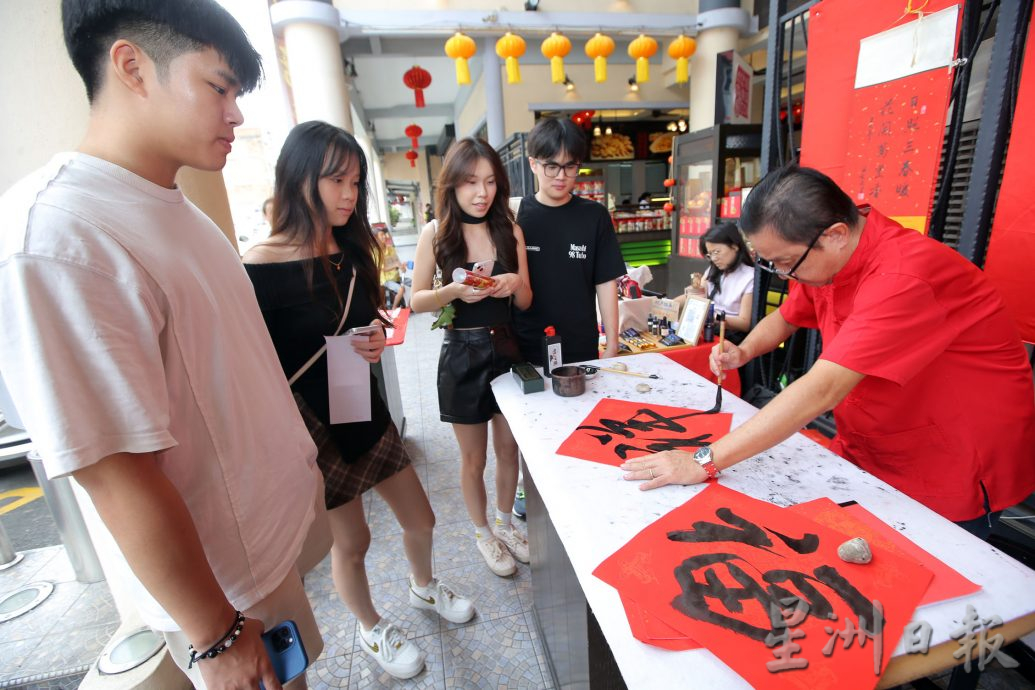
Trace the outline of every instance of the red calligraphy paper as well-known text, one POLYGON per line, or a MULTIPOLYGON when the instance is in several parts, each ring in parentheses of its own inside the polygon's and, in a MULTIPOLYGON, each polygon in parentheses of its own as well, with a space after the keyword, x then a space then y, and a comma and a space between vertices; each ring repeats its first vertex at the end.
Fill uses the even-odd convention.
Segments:
POLYGON ((981 589, 980 585, 974 583, 914 543, 901 533, 858 504, 849 505, 843 508, 830 499, 823 498, 789 507, 789 509, 851 537, 864 537, 870 544, 912 559, 933 574, 933 580, 919 603, 922 606, 971 594, 981 589))
POLYGON ((912 560, 876 547, 870 565, 844 563, 835 553, 844 535, 792 512, 715 484, 653 523, 597 567, 593 573, 671 627, 700 642, 755 687, 824 689, 873 688, 878 681, 874 663, 882 670, 931 579, 931 574, 912 560), (845 647, 839 634, 854 627, 871 633, 845 647), (805 606, 808 610, 801 616, 789 609, 805 606))
POLYGON ((705 414, 698 410, 606 398, 599 402, 585 419, 557 450, 558 454, 610 465, 619 466, 627 459, 665 450, 684 450, 692 453, 701 445, 708 445, 729 432, 733 416, 728 413, 705 414))
POLYGON ((672 651, 682 651, 700 648, 700 644, 688 637, 683 633, 670 626, 626 596, 622 596, 621 600, 633 635, 637 640, 654 646, 672 651))

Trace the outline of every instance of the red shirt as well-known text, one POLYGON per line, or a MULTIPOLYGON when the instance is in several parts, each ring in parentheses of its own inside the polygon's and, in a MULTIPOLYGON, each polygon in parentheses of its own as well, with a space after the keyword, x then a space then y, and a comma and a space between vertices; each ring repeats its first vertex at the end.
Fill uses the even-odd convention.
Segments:
POLYGON ((830 284, 819 288, 796 284, 779 311, 790 324, 819 329, 823 339, 823 358, 866 376, 834 410, 838 432, 831 449, 952 521, 977 518, 985 512, 985 493, 993 512, 1020 502, 1035 490, 1035 390, 1025 350, 999 296, 980 270, 952 249, 870 210, 856 251, 830 284))

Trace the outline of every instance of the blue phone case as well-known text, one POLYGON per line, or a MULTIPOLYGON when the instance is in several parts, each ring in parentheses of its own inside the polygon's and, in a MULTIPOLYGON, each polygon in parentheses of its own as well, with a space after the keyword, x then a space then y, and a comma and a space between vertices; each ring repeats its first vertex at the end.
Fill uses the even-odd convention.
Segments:
POLYGON ((276 674, 281 683, 289 682, 306 671, 309 663, 308 657, 300 637, 296 624, 291 619, 274 626, 263 634, 262 638, 276 674))

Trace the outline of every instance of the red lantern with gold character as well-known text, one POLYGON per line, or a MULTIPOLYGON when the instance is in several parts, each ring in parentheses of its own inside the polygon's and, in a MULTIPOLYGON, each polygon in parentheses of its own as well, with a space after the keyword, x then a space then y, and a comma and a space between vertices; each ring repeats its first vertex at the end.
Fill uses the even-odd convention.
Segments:
POLYGON ((416 168, 416 161, 419 155, 416 150, 410 150, 405 153, 405 157, 409 160, 411 167, 416 168))
POLYGON ((415 91, 415 101, 416 107, 421 108, 425 107, 425 102, 423 90, 429 86, 432 80, 430 73, 426 70, 416 65, 403 74, 403 81, 405 85, 415 91))
POLYGON ((404 131, 405 135, 410 138, 414 149, 419 147, 418 139, 423 133, 422 128, 415 124, 410 124, 404 131))

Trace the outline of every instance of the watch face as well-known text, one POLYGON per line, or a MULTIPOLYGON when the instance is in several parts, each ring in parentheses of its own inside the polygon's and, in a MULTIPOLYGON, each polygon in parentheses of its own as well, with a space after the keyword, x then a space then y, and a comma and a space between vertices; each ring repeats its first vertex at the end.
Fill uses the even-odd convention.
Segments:
POLYGON ((712 454, 710 447, 701 447, 695 452, 693 457, 697 462, 702 463, 707 462, 711 460, 712 454))

